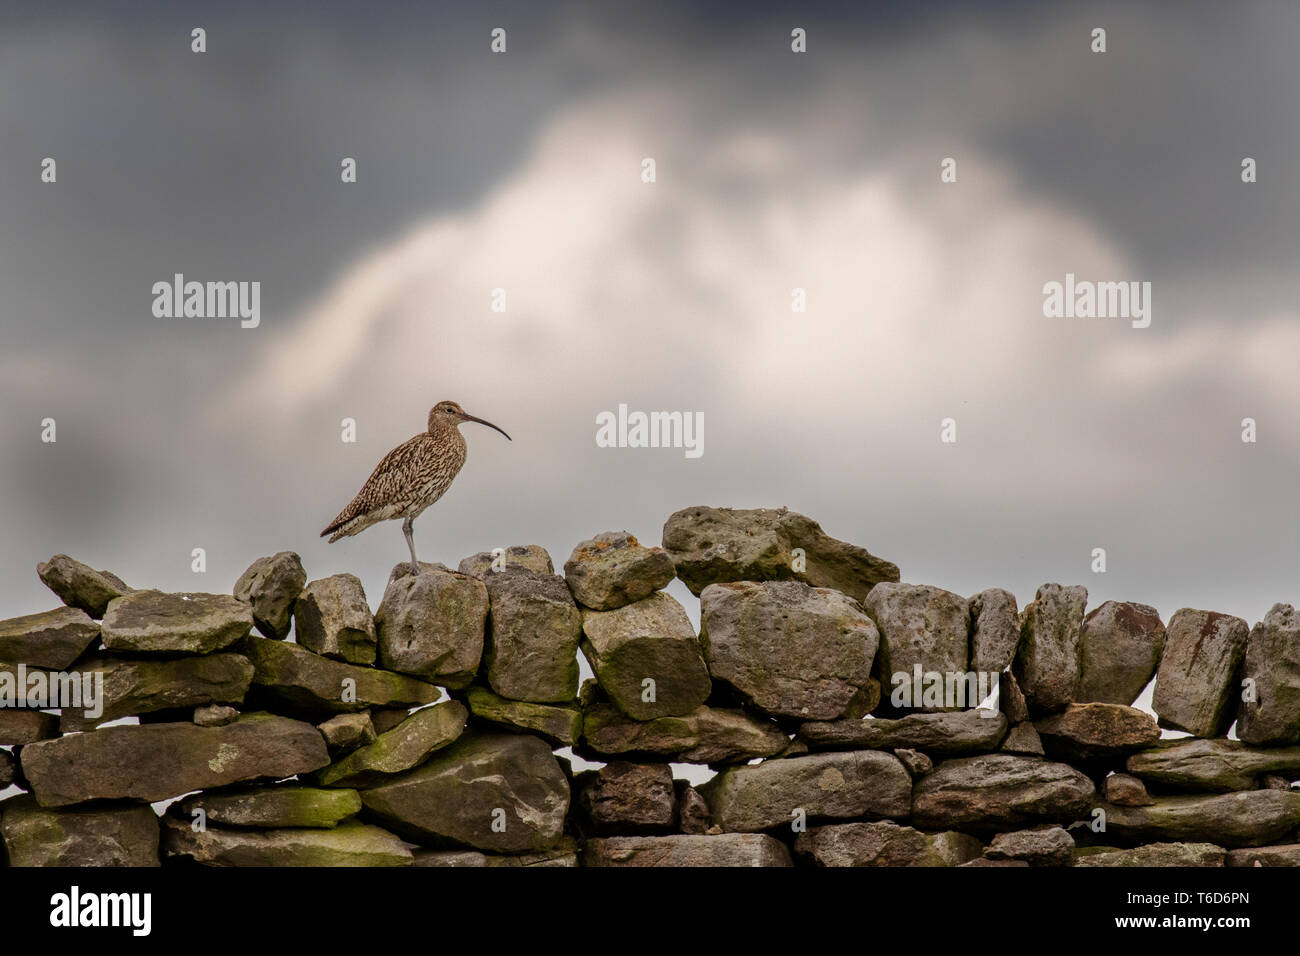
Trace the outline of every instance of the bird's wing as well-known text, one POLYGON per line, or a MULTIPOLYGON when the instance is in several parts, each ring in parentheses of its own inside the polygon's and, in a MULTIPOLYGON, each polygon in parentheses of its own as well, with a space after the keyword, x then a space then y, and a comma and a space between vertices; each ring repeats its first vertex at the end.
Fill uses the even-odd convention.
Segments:
POLYGON ((412 502, 416 486, 404 479, 428 436, 420 434, 395 447, 384 456, 354 498, 322 532, 321 537, 334 533, 331 541, 343 536, 355 534, 376 522, 396 517, 412 502))

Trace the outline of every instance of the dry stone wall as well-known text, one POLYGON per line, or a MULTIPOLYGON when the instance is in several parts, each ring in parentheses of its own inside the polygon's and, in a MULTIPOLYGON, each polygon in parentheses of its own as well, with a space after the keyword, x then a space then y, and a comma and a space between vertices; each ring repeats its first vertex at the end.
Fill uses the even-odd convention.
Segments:
POLYGON ((226 596, 140 590, 60 554, 37 569, 64 606, 0 622, 0 792, 0 836, 7 865, 702 866, 1298 866, 1300 858, 1300 619, 1282 603, 1253 627, 1231 615, 1183 608, 1166 624, 1144 604, 1109 601, 1089 611, 1084 587, 1045 584, 1023 610, 1004 589, 964 597, 933 586, 902 583, 898 566, 825 534, 813 520, 784 510, 694 508, 670 516, 659 548, 612 531, 578 544, 558 575, 544 549, 529 545, 469 556, 458 567, 397 565, 374 613, 358 579, 348 573, 310 581, 297 555, 286 551, 254 562, 226 596), (677 577, 700 599, 700 631, 665 587, 677 577), (1155 677, 1154 717, 1130 705, 1155 677), (681 764, 712 770, 707 782, 691 784, 681 764), (579 654, 596 676, 579 686, 579 654), (575 771, 570 754, 600 766, 575 771))

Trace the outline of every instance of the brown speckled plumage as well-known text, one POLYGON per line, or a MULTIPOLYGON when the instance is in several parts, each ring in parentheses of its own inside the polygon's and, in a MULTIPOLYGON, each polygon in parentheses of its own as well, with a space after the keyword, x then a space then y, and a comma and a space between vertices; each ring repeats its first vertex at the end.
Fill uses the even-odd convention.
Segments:
POLYGON ((416 517, 445 493, 464 464, 467 456, 467 444, 458 427, 463 421, 475 421, 501 431, 497 426, 468 414, 455 402, 443 401, 430 410, 426 432, 417 435, 397 446, 384 456, 355 497, 321 533, 333 542, 343 537, 354 535, 382 520, 405 519, 403 529, 412 553, 412 567, 417 568, 410 525, 416 517))

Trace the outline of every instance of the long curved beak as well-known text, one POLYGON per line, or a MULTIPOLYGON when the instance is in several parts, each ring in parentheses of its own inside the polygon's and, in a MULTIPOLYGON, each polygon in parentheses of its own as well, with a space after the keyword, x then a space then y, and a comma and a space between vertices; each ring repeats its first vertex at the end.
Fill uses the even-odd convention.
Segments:
POLYGON ((464 420, 471 421, 485 425, 499 432, 509 440, 512 440, 509 435, 497 426, 483 419, 467 414, 463 415, 464 420))

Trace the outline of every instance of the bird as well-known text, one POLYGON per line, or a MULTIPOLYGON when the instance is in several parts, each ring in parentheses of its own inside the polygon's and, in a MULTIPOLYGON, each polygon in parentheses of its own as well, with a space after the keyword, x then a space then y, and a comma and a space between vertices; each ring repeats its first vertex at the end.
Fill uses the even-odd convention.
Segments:
POLYGON ((321 533, 331 543, 343 537, 355 535, 379 521, 403 519, 402 529, 410 552, 412 574, 420 575, 413 539, 413 522, 423 511, 442 497, 464 465, 467 455, 467 446, 458 426, 467 421, 487 425, 511 440, 506 432, 490 422, 469 414, 455 401, 440 401, 429 412, 426 430, 395 447, 384 456, 353 499, 321 533))

